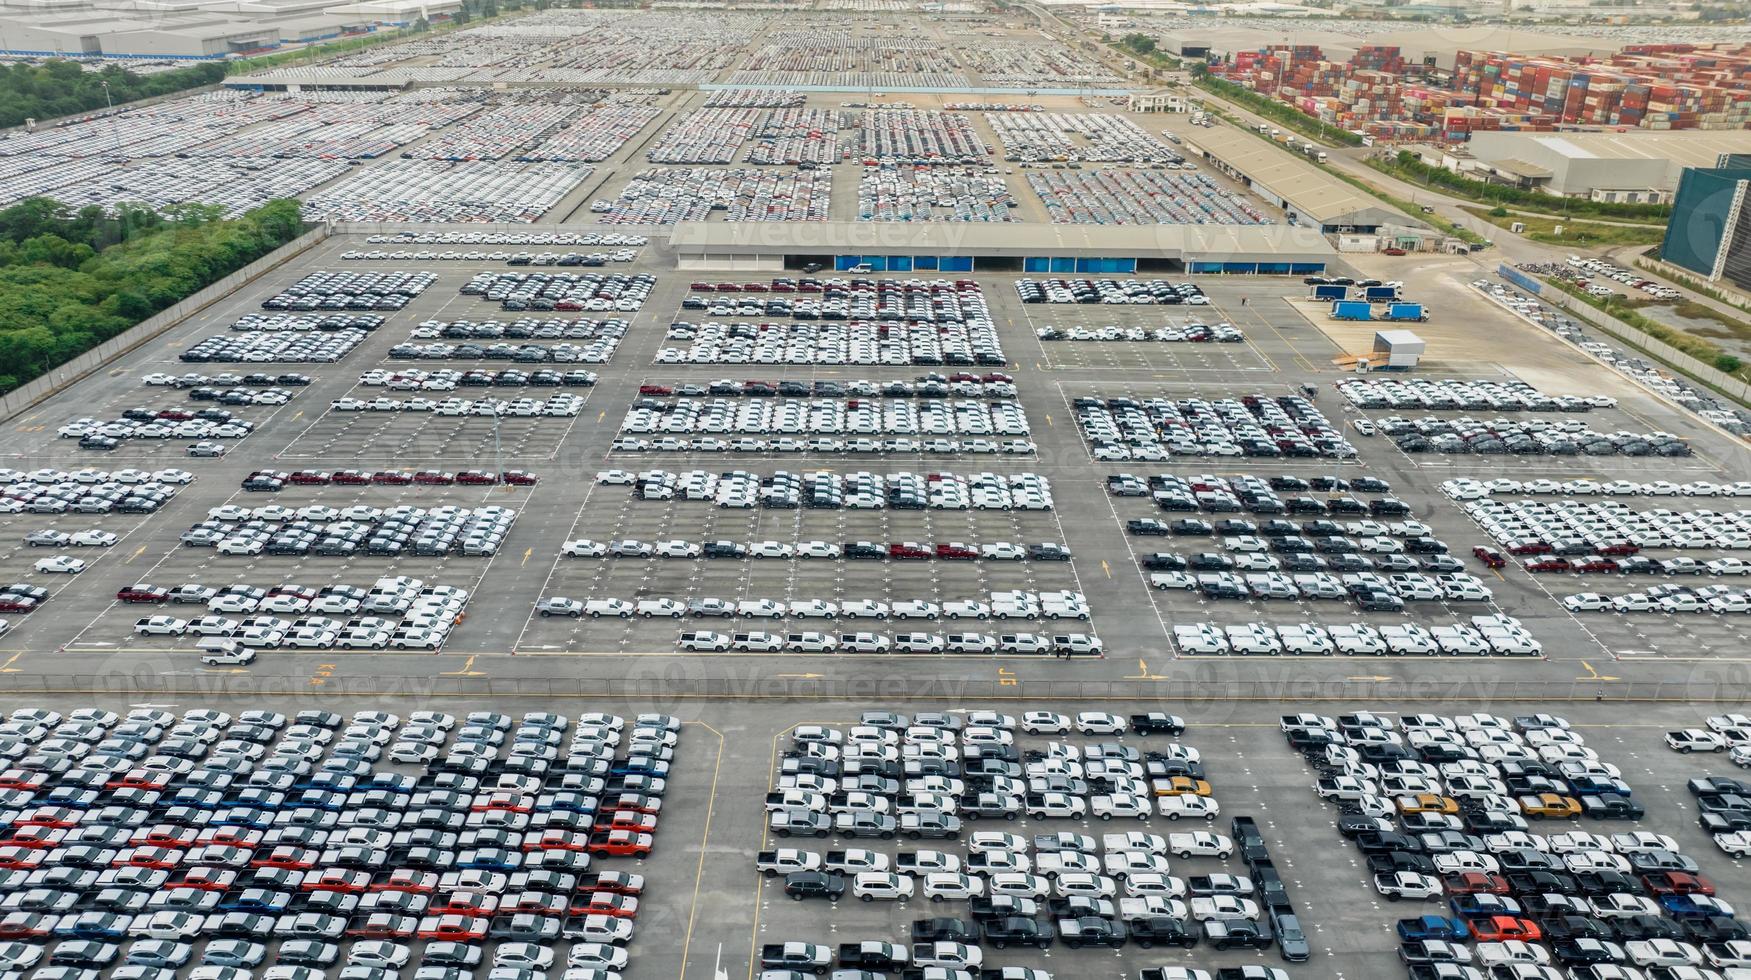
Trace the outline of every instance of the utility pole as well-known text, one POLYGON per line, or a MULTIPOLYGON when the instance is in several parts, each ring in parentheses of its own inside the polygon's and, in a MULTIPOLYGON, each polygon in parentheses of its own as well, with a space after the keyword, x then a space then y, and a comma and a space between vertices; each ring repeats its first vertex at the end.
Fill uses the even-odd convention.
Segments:
POLYGON ((119 138, 119 130, 116 125, 113 109, 113 102, 108 81, 104 80, 100 82, 106 98, 106 107, 112 133, 115 154, 120 157, 121 151, 121 146, 119 138))

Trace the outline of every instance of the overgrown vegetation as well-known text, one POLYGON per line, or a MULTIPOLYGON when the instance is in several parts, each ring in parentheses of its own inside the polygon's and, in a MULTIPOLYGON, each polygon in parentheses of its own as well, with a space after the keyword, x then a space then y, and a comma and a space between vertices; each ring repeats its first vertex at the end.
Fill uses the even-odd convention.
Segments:
POLYGON ((297 237, 303 231, 297 200, 276 200, 236 219, 226 220, 211 206, 185 205, 162 215, 147 208, 124 206, 112 215, 95 206, 72 211, 50 199, 32 198, 0 211, 0 392, 9 391, 71 359, 297 237))
POLYGON ((1663 204, 1632 204, 1557 197, 1542 193, 1480 181, 1425 162, 1412 152, 1402 151, 1388 159, 1369 159, 1369 166, 1400 179, 1438 188, 1454 196, 1489 205, 1503 205, 1550 215, 1575 215, 1656 222, 1662 222, 1671 215, 1671 206, 1663 204))
POLYGON ((1507 230, 1516 222, 1524 224, 1523 237, 1545 244, 1587 247, 1641 245, 1655 244, 1663 238, 1664 228, 1654 225, 1631 225, 1591 223, 1562 218, 1545 218, 1514 214, 1499 206, 1489 210, 1479 207, 1463 207, 1466 212, 1507 230), (1555 229, 1560 226, 1563 231, 1559 234, 1555 229))
POLYGON ((226 73, 224 64, 208 63, 142 76, 112 65, 96 72, 86 71, 73 61, 53 60, 38 64, 16 63, 0 67, 0 127, 20 126, 28 119, 45 120, 103 109, 110 103, 119 104, 178 92, 220 82, 226 73), (108 83, 108 100, 103 86, 108 83))
POLYGON ((1203 73, 1194 72, 1196 84, 1210 92, 1227 100, 1241 105, 1253 113, 1275 121, 1292 130, 1316 142, 1334 143, 1350 146, 1361 146, 1361 136, 1338 127, 1325 125, 1319 120, 1287 104, 1252 91, 1234 83, 1203 73))
POLYGON ((1746 373, 1738 358, 1705 339, 1656 321, 1642 314, 1616 294, 1606 298, 1595 297, 1574 285, 1553 277, 1546 277, 1544 281, 1564 293, 1602 312, 1646 335, 1716 368, 1741 379, 1746 379, 1746 373))

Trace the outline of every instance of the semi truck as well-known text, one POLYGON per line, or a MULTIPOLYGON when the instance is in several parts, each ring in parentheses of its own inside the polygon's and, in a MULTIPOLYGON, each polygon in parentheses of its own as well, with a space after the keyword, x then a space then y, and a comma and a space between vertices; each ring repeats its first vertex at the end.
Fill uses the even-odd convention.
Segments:
POLYGON ((1336 320, 1359 321, 1368 321, 1372 319, 1372 306, 1365 300, 1344 300, 1334 302, 1331 309, 1330 318, 1336 320))

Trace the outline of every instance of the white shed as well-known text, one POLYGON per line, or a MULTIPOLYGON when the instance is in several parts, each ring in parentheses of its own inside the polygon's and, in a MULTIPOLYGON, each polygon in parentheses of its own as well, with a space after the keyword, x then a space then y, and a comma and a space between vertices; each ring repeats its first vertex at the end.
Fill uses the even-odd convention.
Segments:
POLYGON ((1375 332, 1370 365, 1377 369, 1408 370, 1416 366, 1426 347, 1425 341, 1410 330, 1384 330, 1375 332))

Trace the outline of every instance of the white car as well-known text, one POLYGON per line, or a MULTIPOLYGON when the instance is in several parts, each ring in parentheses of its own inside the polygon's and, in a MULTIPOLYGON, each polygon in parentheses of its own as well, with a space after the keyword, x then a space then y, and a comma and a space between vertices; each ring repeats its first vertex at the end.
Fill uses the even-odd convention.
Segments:
POLYGON ((903 900, 912 898, 916 887, 911 877, 885 872, 868 871, 858 873, 853 877, 851 890, 853 895, 862 901, 869 902, 877 900, 903 900))
POLYGON ((795 550, 791 545, 773 540, 765 540, 749 545, 748 550, 751 557, 758 558, 790 558, 795 556, 795 550))
POLYGON ((1228 858, 1233 850, 1233 841, 1224 835, 1201 831, 1196 832, 1169 834, 1167 838, 1166 851, 1183 859, 1187 859, 1196 856, 1228 858))
POLYGON ((588 539, 577 539, 563 543, 561 551, 563 555, 574 557, 598 558, 607 556, 607 547, 604 543, 588 539))
POLYGON ((656 542, 654 546, 655 552, 658 556, 674 558, 696 558, 701 555, 702 549, 700 545, 690 542, 679 540, 665 540, 656 542))
POLYGON ((1054 735, 1067 733, 1071 726, 1071 719, 1063 715, 1047 711, 1029 711, 1022 714, 1021 725, 1023 731, 1031 735, 1054 735))
POLYGON ((835 559, 841 556, 842 551, 839 545, 825 541, 814 540, 799 543, 795 546, 794 553, 798 558, 818 558, 835 559))
POLYGON ((686 612, 686 605, 678 600, 668 598, 638 600, 633 610, 639 617, 647 619, 656 617, 681 618, 686 612))
POLYGON ((620 618, 630 618, 634 610, 633 604, 621 599, 614 598, 610 599, 595 599, 587 601, 584 605, 584 614, 592 618, 600 618, 604 616, 612 616, 620 618))
POLYGON ((112 532, 97 530, 84 530, 71 534, 68 540, 69 545, 84 547, 110 547, 118 540, 118 536, 112 532))
POLYGON ((1693 945, 1674 940, 1661 938, 1649 940, 1631 941, 1623 945, 1630 961, 1638 966, 1699 966, 1702 962, 1702 955, 1693 945))
POLYGON ((1074 723, 1078 733, 1085 735, 1123 735, 1127 729, 1127 724, 1124 718, 1118 715, 1102 712, 1082 712, 1075 716, 1074 723))
POLYGON ((1668 746, 1679 753, 1686 754, 1699 751, 1710 752, 1724 751, 1729 746, 1725 737, 1716 732, 1700 729, 1687 729, 1685 730, 1668 732, 1664 739, 1668 746))
POLYGON ((59 555, 37 560, 32 567, 37 573, 48 574, 78 574, 86 569, 87 563, 83 560, 63 555, 59 555))

